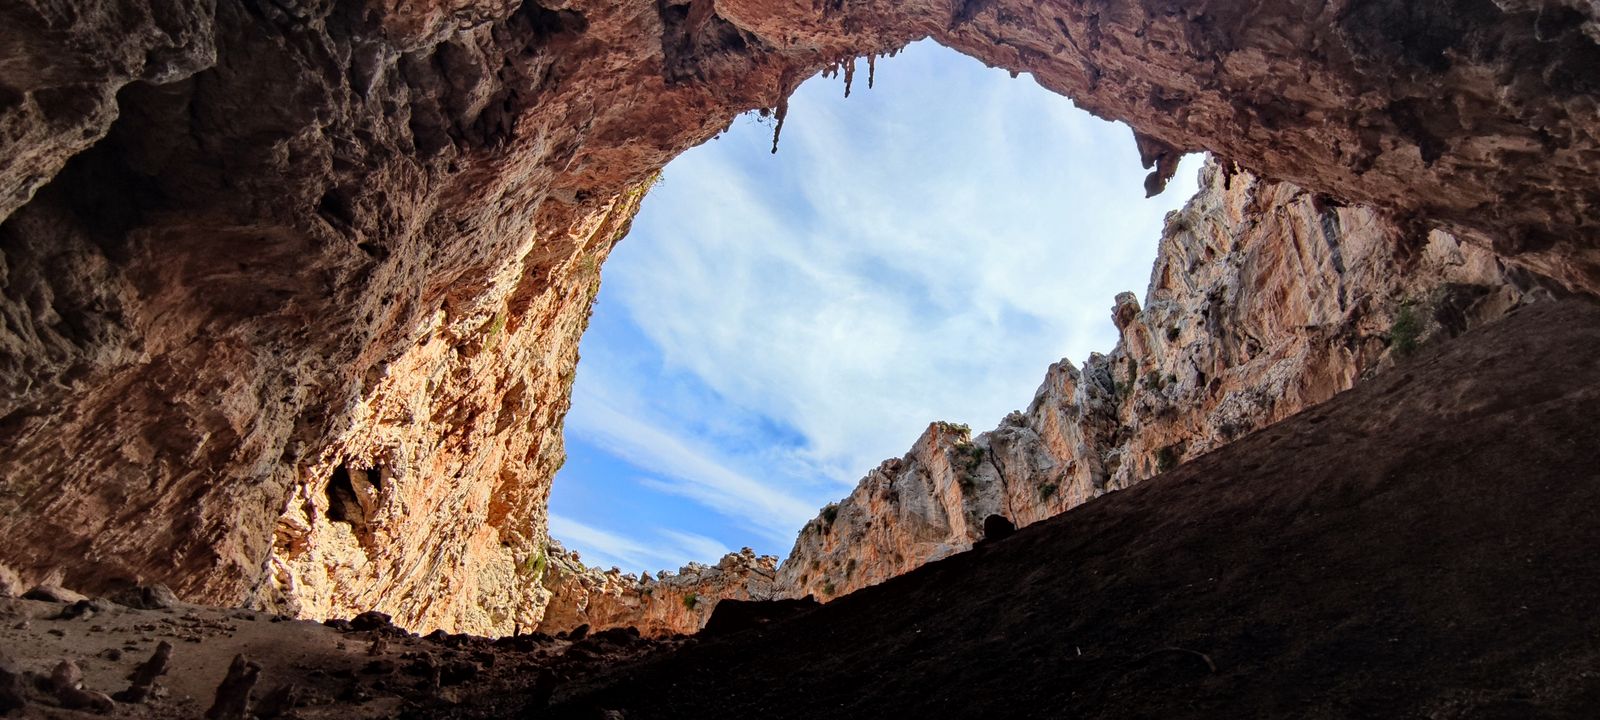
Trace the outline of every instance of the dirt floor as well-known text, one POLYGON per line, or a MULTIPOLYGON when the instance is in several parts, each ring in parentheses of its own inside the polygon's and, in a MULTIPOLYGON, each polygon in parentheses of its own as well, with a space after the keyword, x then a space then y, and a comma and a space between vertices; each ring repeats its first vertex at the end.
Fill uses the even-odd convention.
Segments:
POLYGON ((357 720, 362 718, 431 717, 446 715, 500 716, 540 699, 559 684, 651 651, 668 652, 683 640, 645 641, 630 631, 613 630, 573 640, 536 635, 494 639, 440 633, 421 638, 388 625, 382 618, 359 618, 325 625, 243 610, 226 610, 179 604, 159 609, 132 609, 100 598, 87 603, 95 608, 80 615, 86 605, 4 598, 0 603, 0 716, 60 718, 287 718, 357 720), (257 667, 246 711, 211 713, 235 657, 242 656, 257 667), (51 677, 62 661, 71 661, 81 673, 81 691, 112 697, 108 710, 88 704, 76 709, 58 693, 51 677), (130 675, 156 653, 162 642, 171 645, 169 662, 149 698, 136 702, 117 695, 131 687, 130 675), (5 714, 7 674, 16 679, 26 704, 5 714))
POLYGON ((173 656, 151 699, 110 705, 110 717, 203 717, 238 654, 259 665, 250 714, 265 718, 490 717, 637 718, 1006 717, 1600 718, 1600 384, 1600 304, 1568 301, 1523 309, 1504 321, 1438 346, 1337 398, 1152 480, 825 606, 748 604, 714 622, 720 632, 651 643, 623 631, 568 638, 415 637, 369 617, 338 628, 247 612, 182 606, 137 611, 101 599, 85 604, 0 599, 0 704, 9 690, 25 697, 17 717, 105 717, 65 708, 49 678, 63 659, 82 669, 82 690, 112 695, 129 687, 129 675, 166 640, 173 656), (766 608, 785 618, 754 627, 766 608))

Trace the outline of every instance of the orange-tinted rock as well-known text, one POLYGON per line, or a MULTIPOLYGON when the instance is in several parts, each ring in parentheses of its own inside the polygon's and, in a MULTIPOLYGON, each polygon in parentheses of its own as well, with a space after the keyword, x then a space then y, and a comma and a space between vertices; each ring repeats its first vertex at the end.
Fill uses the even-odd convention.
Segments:
POLYGON ((1207 149, 1264 174, 1399 217, 1390 247, 1407 253, 1434 223, 1583 290, 1599 288, 1595 10, 1566 0, 1174 2, 866 1, 834 4, 794 0, 503 2, 91 0, 67 5, 25 0, 0 5, 0 143, 0 479, 0 557, 31 583, 61 569, 67 584, 93 592, 130 581, 165 583, 186 600, 283 608, 318 618, 379 608, 410 628, 505 633, 539 618, 538 586, 524 571, 545 543, 545 498, 561 457, 560 424, 599 263, 626 226, 641 187, 674 155, 713 136, 743 110, 785 107, 789 90, 824 66, 926 37, 1036 79, 1098 114, 1131 122, 1158 187, 1178 151, 1207 149))
POLYGON ((632 626, 648 637, 695 633, 704 626, 720 600, 767 600, 774 599, 778 557, 756 555, 750 548, 727 554, 714 567, 692 562, 675 573, 663 571, 658 576, 622 574, 618 569, 603 571, 583 566, 577 553, 566 551, 558 543, 552 543, 543 584, 550 592, 538 630, 550 634, 569 631, 585 625, 595 630, 632 626))

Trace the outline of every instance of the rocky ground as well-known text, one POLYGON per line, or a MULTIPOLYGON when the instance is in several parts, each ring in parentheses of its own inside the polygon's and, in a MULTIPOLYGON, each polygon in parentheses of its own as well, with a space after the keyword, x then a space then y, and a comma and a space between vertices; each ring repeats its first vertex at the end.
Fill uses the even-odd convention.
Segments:
POLYGON ((238 719, 431 717, 458 713, 499 716, 505 698, 516 697, 516 707, 600 666, 681 645, 683 638, 644 640, 634 631, 521 636, 495 639, 437 632, 421 638, 393 627, 384 616, 375 613, 323 624, 243 610, 217 609, 164 601, 149 609, 128 607, 106 599, 84 600, 72 593, 34 591, 31 596, 59 595, 55 600, 0 599, 0 716, 63 718, 85 717, 238 719))
POLYGON ((241 697, 256 717, 820 717, 1230 717, 1578 718, 1600 715, 1600 618, 1588 610, 1600 590, 1600 445, 1594 441, 1593 410, 1600 396, 1600 303, 1567 299, 1518 309, 1505 320, 1429 346, 1369 383, 1155 478, 823 606, 792 601, 725 602, 699 637, 646 641, 627 631, 489 639, 440 633, 418 638, 372 614, 324 625, 250 612, 180 605, 156 591, 98 599, 0 599, 0 703, 24 702, 19 717, 245 717, 241 697), (142 703, 125 694, 165 642, 171 659, 142 703))

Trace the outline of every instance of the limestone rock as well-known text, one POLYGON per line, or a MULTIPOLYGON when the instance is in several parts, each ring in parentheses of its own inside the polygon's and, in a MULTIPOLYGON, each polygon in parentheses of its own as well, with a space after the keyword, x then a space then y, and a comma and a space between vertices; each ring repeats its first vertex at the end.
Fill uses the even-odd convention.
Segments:
POLYGON ((25 591, 25 587, 16 572, 0 563, 0 598, 12 598, 20 596, 25 591))
POLYGON ((35 586, 22 595, 24 599, 63 604, 73 604, 87 602, 88 598, 78 593, 53 584, 41 584, 35 586))
POLYGON ((1202 171, 1201 191, 1181 210, 1169 215, 1143 307, 1131 292, 1117 295, 1111 315, 1121 339, 1112 353, 1091 355, 1081 370, 1066 359, 1051 367, 1027 410, 1010 414, 993 430, 974 437, 967 427, 934 423, 903 458, 887 461, 862 479, 853 493, 806 525, 779 571, 779 594, 829 599, 969 548, 985 535, 982 519, 997 514, 1021 527, 1131 485, 1334 396, 1433 337, 1453 335, 1549 295, 1538 278, 1444 232, 1433 232, 1398 251, 1394 239, 1404 231, 1373 208, 1336 205, 1293 185, 1264 181, 1253 174, 1211 162, 1202 171))
MULTIPOLYGON (((1589 293, 1600 287, 1596 6, 1574 0, 1378 0, 1355 4, 1305 0, 1083 3, 1062 0, 783 2, 765 0, 525 2, 87 0, 66 4, 24 0, 0 4, 0 41, 9 59, 0 80, 0 386, 0 559, 18 568, 66 567, 65 584, 95 594, 135 576, 168 585, 184 600, 326 618, 379 609, 406 628, 504 633, 539 622, 546 590, 528 572, 546 542, 548 486, 562 460, 561 430, 581 336, 604 262, 658 169, 750 109, 784 109, 800 80, 925 37, 1035 80, 1101 116, 1131 123, 1157 188, 1178 151, 1206 150, 1311 191, 1398 217, 1382 247, 1408 257, 1434 227, 1589 293)), ((1078 466, 1049 507, 1124 476, 1078 466)), ((1219 423, 1267 412, 1244 393, 1217 407, 1219 423)), ((1025 451, 1031 424, 1008 429, 1025 451)))
POLYGON ((537 629, 544 633, 569 632, 584 625, 597 630, 632 627, 647 637, 695 633, 704 626, 721 600, 760 601, 774 599, 778 559, 773 556, 757 556, 749 547, 726 555, 714 567, 692 562, 675 573, 663 570, 653 578, 647 573, 637 577, 614 568, 606 572, 584 566, 575 552, 566 551, 559 543, 552 541, 544 585, 552 593, 545 604, 545 614, 537 629))
POLYGON ((173 607, 179 603, 174 593, 163 584, 156 584, 131 586, 115 592, 108 596, 109 600, 123 606, 138 609, 163 609, 173 607))
POLYGON ((51 688, 55 698, 64 708, 85 710, 101 714, 110 713, 115 707, 115 702, 108 696, 103 693, 82 688, 83 679, 81 670, 74 662, 63 660, 53 670, 50 678, 51 688))

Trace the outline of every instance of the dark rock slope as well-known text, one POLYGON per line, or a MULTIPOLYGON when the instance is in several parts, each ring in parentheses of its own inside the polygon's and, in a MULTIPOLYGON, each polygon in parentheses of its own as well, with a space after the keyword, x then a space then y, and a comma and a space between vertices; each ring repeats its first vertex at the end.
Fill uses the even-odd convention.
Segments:
POLYGON ((702 642, 655 662, 619 670, 582 690, 557 694, 563 717, 611 710, 633 717, 795 717, 1593 717, 1600 712, 1600 618, 1587 610, 1600 590, 1600 444, 1594 440, 1593 409, 1600 396, 1600 307, 1587 300, 1524 307, 1502 321, 1428 349, 1371 382, 1147 482, 774 625, 702 642))

